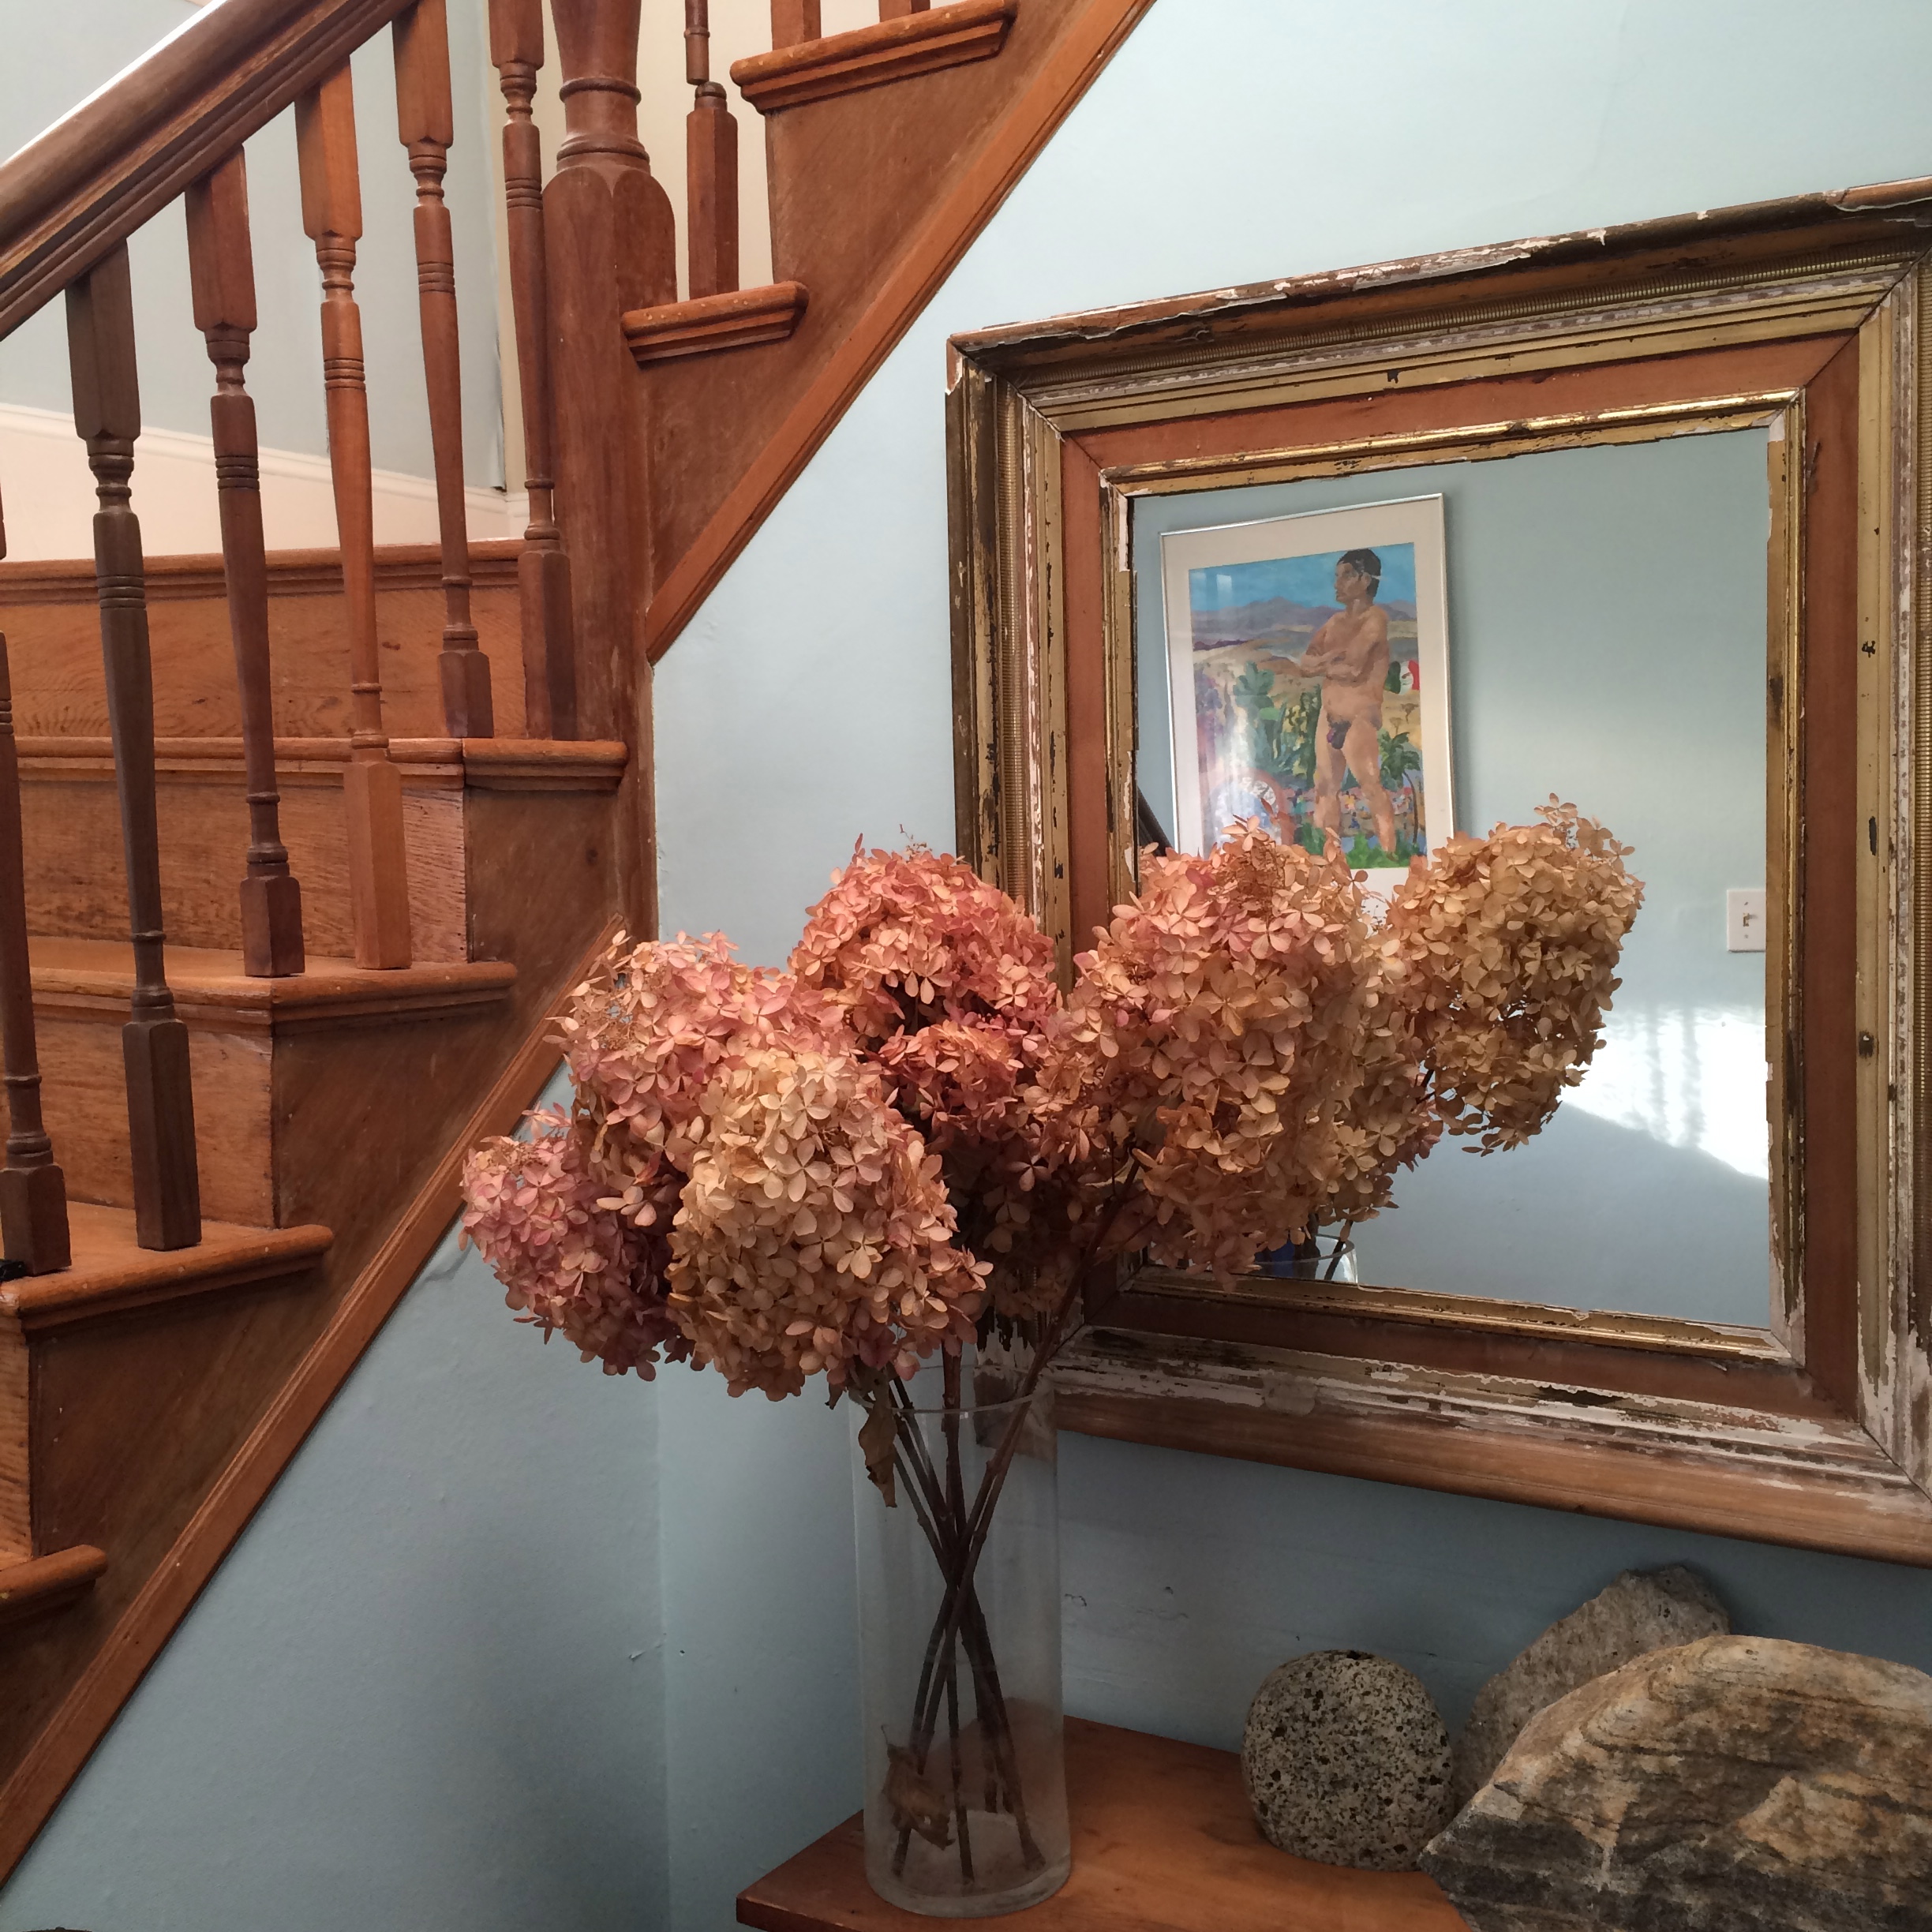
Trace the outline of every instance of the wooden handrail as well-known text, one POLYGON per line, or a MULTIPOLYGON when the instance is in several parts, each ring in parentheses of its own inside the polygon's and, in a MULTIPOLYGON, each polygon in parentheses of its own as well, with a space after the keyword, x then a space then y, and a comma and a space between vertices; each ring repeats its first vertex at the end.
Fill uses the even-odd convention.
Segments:
POLYGON ((335 67, 402 10, 407 0, 220 0, 0 166, 0 337, 9 334, 335 67))

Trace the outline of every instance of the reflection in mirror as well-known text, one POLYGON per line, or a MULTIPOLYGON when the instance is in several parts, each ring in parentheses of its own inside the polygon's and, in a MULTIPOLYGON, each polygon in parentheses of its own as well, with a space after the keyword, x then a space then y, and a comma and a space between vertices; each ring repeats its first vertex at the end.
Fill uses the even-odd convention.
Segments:
POLYGON ((1449 1139, 1396 1183, 1396 1209, 1356 1230, 1360 1279, 1368 1284, 1762 1327, 1769 1321, 1769 1231, 1765 995, 1768 432, 1757 429, 1137 500, 1134 525, 1138 781, 1144 838, 1177 842, 1236 811, 1316 847, 1333 830, 1376 888, 1398 880, 1414 838, 1522 822, 1554 792, 1635 848, 1628 864, 1646 886, 1598 1054, 1542 1133, 1522 1148, 1482 1157, 1449 1139), (1431 664, 1429 559, 1392 513, 1422 499, 1440 503, 1443 681, 1431 664), (1387 639, 1387 666, 1365 702, 1346 646, 1367 630, 1387 639), (1343 567, 1347 550, 1368 551, 1390 585, 1380 616, 1364 620, 1362 585, 1343 567), (1380 547, 1345 539, 1373 505, 1388 524, 1380 547), (1346 779, 1324 782, 1324 738, 1333 734, 1346 779), (1305 516, 1305 541, 1266 530, 1269 519, 1305 516), (1338 681, 1330 723, 1318 731, 1324 680, 1338 681))

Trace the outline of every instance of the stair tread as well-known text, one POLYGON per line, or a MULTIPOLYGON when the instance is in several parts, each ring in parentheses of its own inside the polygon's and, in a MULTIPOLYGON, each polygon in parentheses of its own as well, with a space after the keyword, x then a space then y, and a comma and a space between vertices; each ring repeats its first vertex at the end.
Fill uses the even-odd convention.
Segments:
MULTIPOLYGON (((441 773, 447 782, 491 788, 507 784, 523 789, 536 781, 546 788, 607 789, 616 786, 628 761, 628 748, 622 741, 393 736, 388 741, 390 759, 414 779, 441 773)), ((36 766, 98 764, 103 777, 112 775, 113 741, 102 734, 22 734, 16 740, 24 778, 33 779, 36 766)), ((238 781, 244 763, 243 741, 238 736, 196 736, 158 734, 154 740, 158 775, 163 779, 208 767, 232 768, 238 781)), ((277 773, 287 776, 304 767, 341 768, 350 760, 350 740, 346 737, 276 737, 275 745, 277 773)))
POLYGON ((316 1224, 278 1228, 241 1226, 211 1220, 202 1222, 202 1241, 194 1247, 163 1252, 141 1249, 136 1241, 134 1215, 130 1209, 71 1201, 69 1207, 72 1266, 56 1273, 16 1279, 0 1285, 0 1312, 31 1327, 44 1326, 207 1290, 232 1288, 287 1272, 325 1252, 334 1239, 331 1229, 316 1224))
MULTIPOLYGON (((84 602, 97 595, 96 564, 90 556, 56 559, 21 559, 0 562, 0 585, 9 603, 55 599, 84 602)), ((224 561, 219 552, 179 552, 146 556, 143 562, 148 598, 190 595, 226 598, 224 561)), ((333 547, 266 550, 264 555, 271 593, 292 591, 327 593, 340 590, 340 552, 333 547)), ((423 588, 441 588, 441 546, 423 543, 374 546, 379 583, 384 587, 419 582, 423 588)), ((499 581, 514 590, 515 564, 523 547, 522 539, 470 539, 468 548, 474 587, 487 588, 499 581)))
MULTIPOLYGON (((506 992, 518 976, 513 964, 496 961, 433 963, 398 968, 368 970, 343 959, 311 957, 303 975, 279 978, 251 977, 242 972, 242 954, 237 951, 172 945, 166 952, 166 975, 179 1008, 231 1010, 237 1015, 312 1017, 468 1003, 506 992)), ((36 1001, 99 998, 124 1004, 133 985, 133 951, 128 941, 35 935, 28 942, 36 1001)))
POLYGON ((105 1571, 105 1553, 92 1545, 74 1545, 39 1557, 18 1556, 10 1561, 0 1560, 0 1621, 5 1621, 36 1608, 54 1604, 90 1586, 105 1571))

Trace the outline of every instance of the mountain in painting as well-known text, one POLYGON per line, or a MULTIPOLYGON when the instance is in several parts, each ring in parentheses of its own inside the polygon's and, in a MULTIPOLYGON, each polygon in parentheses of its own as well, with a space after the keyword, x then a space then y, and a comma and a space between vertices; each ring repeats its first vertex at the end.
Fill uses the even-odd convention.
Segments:
MULTIPOLYGON (((1335 605, 1307 606, 1284 597, 1277 597, 1213 610, 1194 610, 1191 615, 1193 639, 1196 649, 1246 642, 1271 644, 1299 652, 1323 623, 1338 612, 1335 605)), ((1383 605, 1392 623, 1414 623, 1417 612, 1413 602, 1393 599, 1383 605)))

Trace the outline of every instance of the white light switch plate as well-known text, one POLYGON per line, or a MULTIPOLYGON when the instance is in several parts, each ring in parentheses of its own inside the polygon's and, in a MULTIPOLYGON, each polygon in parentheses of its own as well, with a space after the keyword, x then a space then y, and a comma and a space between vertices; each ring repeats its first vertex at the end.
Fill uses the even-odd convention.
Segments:
POLYGON ((1733 888, 1726 892, 1727 949, 1734 952, 1762 952, 1765 950, 1765 894, 1763 888, 1733 888))

